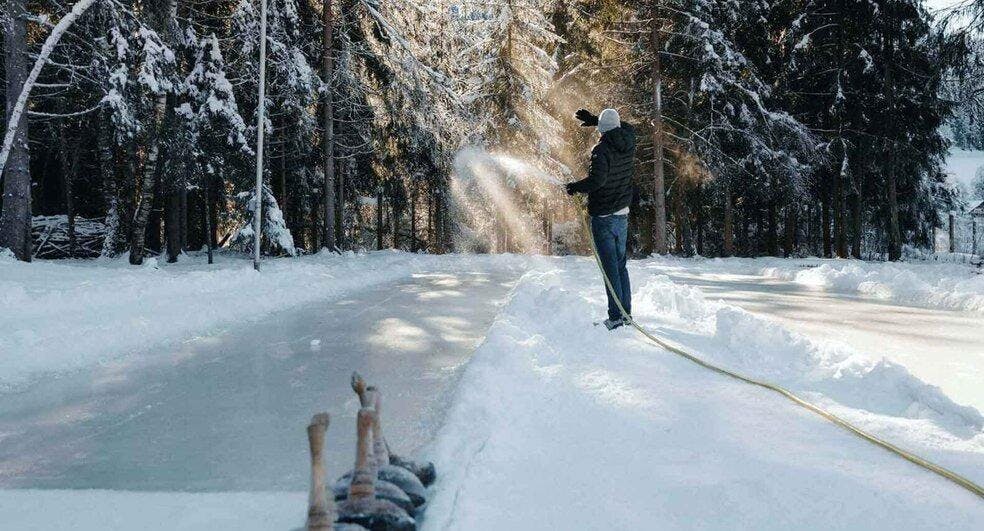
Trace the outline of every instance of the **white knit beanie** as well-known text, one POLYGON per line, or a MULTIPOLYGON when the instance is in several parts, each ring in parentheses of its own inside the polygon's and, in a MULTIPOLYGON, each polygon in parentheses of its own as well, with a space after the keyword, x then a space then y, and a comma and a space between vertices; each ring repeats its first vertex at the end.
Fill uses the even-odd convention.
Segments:
POLYGON ((621 123, 619 114, 615 109, 607 108, 602 111, 599 116, 597 128, 599 132, 603 134, 609 131, 620 127, 621 123))

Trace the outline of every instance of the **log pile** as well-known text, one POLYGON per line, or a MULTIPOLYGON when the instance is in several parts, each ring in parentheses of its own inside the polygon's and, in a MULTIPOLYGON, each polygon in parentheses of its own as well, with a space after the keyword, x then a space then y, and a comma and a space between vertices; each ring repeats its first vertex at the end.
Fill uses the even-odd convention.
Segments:
POLYGON ((106 234, 106 229, 103 218, 75 218, 75 245, 73 250, 70 239, 68 218, 65 214, 54 216, 35 216, 32 220, 32 234, 34 254, 34 258, 45 259, 78 258, 94 258, 100 255, 106 234))

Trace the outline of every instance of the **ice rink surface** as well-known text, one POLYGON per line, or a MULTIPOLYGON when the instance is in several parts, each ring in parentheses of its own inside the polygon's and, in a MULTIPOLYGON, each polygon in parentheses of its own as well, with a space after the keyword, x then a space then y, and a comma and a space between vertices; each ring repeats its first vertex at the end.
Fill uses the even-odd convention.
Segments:
POLYGON ((5 395, 0 407, 0 488, 220 491, 306 490, 308 482, 306 424, 312 413, 325 409, 333 415, 326 446, 329 476, 340 475, 353 466, 356 401, 348 383, 351 372, 356 369, 385 393, 385 428, 394 451, 412 455, 433 436, 458 371, 479 342, 516 276, 510 273, 480 272, 476 273, 419 273, 403 280, 381 284, 343 298, 277 312, 255 324, 225 327, 221 332, 172 344, 166 352, 148 356, 132 356, 64 377, 45 381, 24 392, 5 395))

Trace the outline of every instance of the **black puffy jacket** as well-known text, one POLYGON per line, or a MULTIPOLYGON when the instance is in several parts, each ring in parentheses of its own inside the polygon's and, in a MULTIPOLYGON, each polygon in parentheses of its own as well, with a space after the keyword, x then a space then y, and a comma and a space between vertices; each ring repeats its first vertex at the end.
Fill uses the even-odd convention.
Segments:
POLYGON ((595 216, 610 215, 631 205, 633 194, 634 161, 636 141, 634 128, 629 124, 623 122, 621 127, 605 132, 597 145, 593 148, 588 176, 584 179, 573 183, 570 187, 574 193, 588 193, 588 210, 590 215, 595 216))

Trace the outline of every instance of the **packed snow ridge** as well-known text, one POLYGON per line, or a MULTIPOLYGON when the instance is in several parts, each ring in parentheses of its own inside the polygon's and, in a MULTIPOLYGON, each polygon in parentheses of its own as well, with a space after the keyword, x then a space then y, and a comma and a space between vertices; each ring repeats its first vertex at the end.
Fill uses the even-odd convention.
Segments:
POLYGON ((867 262, 856 260, 824 259, 735 258, 695 259, 681 259, 670 257, 655 259, 649 262, 712 272, 759 275, 792 282, 819 290, 850 294, 858 294, 906 305, 984 313, 984 275, 975 267, 965 264, 922 262, 893 263, 889 262, 867 262))

